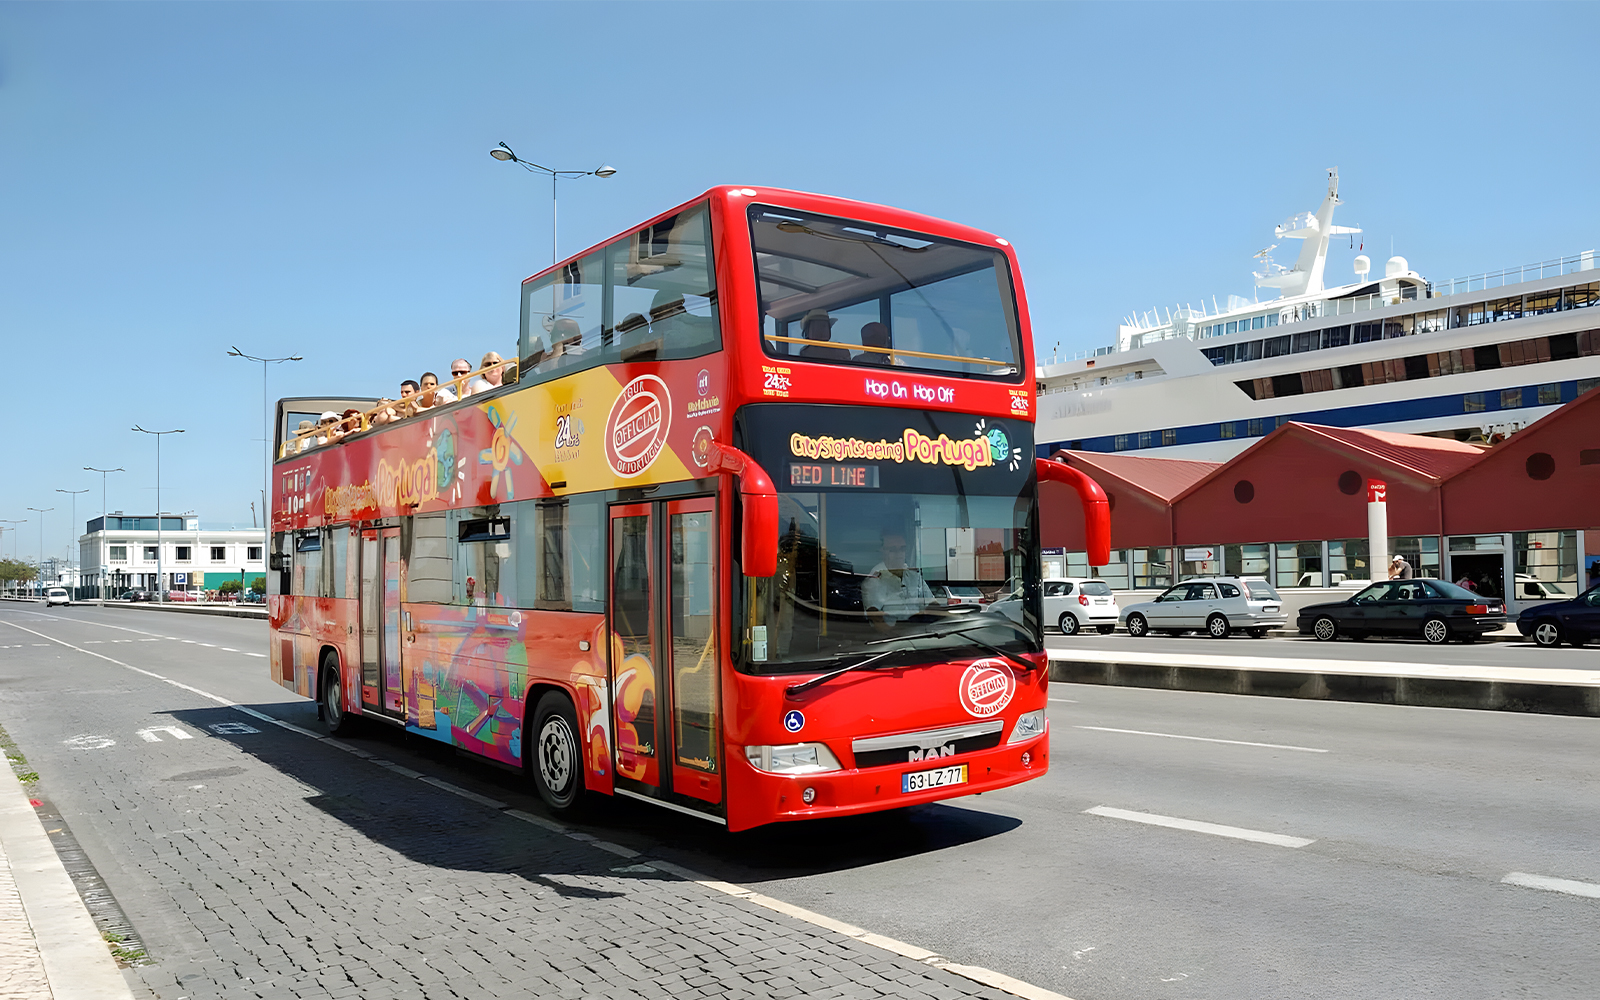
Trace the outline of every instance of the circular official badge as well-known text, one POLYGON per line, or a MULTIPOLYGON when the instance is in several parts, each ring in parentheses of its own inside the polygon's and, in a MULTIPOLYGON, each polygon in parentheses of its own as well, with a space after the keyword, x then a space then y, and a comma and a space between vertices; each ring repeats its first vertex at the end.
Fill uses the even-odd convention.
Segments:
POLYGON ((787 731, 793 733, 797 733, 804 727, 805 721, 803 713, 798 710, 790 710, 785 715, 783 719, 784 726, 787 731))
POLYGON ((1009 664, 998 658, 985 658, 973 662, 964 672, 958 684, 958 698, 962 707, 971 716, 982 719, 993 717, 1005 709, 1015 694, 1016 686, 1015 676, 1009 664))
POLYGON ((623 478, 632 478, 644 472, 655 460, 664 448, 671 421, 671 399, 665 382, 653 375, 642 375, 627 383, 612 405, 605 428, 605 451, 608 462, 615 473, 623 478))

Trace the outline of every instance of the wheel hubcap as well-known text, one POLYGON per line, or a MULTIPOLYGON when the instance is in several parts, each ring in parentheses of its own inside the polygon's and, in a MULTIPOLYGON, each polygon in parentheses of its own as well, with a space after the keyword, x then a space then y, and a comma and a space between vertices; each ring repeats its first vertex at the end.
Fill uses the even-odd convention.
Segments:
POLYGON ((342 705, 342 686, 338 675, 335 671, 330 678, 327 689, 326 706, 329 723, 336 727, 342 719, 343 710, 342 705))
POLYGON ((556 793, 564 792, 572 776, 572 755, 573 741, 572 734, 564 720, 559 717, 554 717, 546 721, 539 735, 539 749, 538 762, 541 776, 547 788, 556 793))
POLYGON ((1553 624, 1545 623, 1538 626, 1536 630, 1536 637, 1541 644, 1546 645, 1554 645, 1557 640, 1557 630, 1553 624))
POLYGON ((1319 619, 1315 624, 1314 630, 1317 637, 1321 639, 1328 639, 1333 636, 1335 629, 1334 623, 1328 619, 1319 619))
POLYGON ((1446 635, 1446 628, 1442 622, 1432 621, 1425 624, 1425 637, 1431 642, 1439 642, 1443 641, 1446 635))
POLYGON ((1213 619, 1210 624, 1210 631, 1213 636, 1221 636, 1226 632, 1227 626, 1225 622, 1221 619, 1213 619))

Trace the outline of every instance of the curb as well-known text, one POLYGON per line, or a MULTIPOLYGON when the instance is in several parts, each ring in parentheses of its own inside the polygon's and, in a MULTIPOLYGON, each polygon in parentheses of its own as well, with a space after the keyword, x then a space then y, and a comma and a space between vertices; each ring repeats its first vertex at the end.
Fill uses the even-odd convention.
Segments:
POLYGON ((1049 679, 1059 682, 1302 699, 1591 717, 1600 717, 1600 673, 1584 670, 1558 671, 1517 668, 1448 668, 1453 674, 1400 664, 1371 664, 1331 661, 1326 668, 1305 668, 1312 661, 1300 660, 1293 666, 1275 666, 1265 663, 1247 666, 1189 661, 1173 655, 1172 662, 1140 662, 1134 657, 1101 660, 1052 656, 1049 661, 1049 679))
POLYGON ((132 993, 77 890, 33 810, 22 787, 9 766, 0 766, 0 841, 38 951, 53 1000, 132 1000, 132 993))
MULTIPOLYGON (((142 611, 179 613, 266 620, 270 616, 265 607, 247 607, 204 605, 185 603, 156 604, 152 603, 111 601, 102 604, 97 601, 81 601, 67 606, 142 611)), ((26 598, 4 598, 5 602, 39 605, 42 601, 26 598)))

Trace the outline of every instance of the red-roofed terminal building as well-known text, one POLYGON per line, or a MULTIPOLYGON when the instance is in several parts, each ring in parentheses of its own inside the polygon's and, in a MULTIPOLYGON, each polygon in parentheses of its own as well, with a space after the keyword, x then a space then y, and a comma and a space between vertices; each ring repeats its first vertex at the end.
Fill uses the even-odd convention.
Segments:
MULTIPOLYGON (((1575 593, 1588 584, 1592 566, 1600 566, 1600 389, 1592 390, 1491 449, 1443 438, 1288 422, 1224 464, 1067 451, 1054 454, 1096 480, 1112 499, 1112 563, 1092 571, 1118 589, 1160 589, 1187 577, 1217 573, 1266 577, 1280 588, 1321 588, 1369 578, 1366 481, 1387 483, 1389 552, 1405 556, 1417 577, 1471 578, 1480 589, 1517 603, 1575 593)), ((1082 552, 1082 516, 1077 497, 1063 488, 1041 490, 1041 530, 1048 575, 1092 575, 1082 552)))

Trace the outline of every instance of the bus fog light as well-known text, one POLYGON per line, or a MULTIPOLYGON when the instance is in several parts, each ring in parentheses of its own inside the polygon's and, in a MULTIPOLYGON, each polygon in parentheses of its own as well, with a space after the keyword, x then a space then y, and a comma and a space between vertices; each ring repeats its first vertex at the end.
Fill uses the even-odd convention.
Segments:
POLYGON ((816 795, 815 787, 806 787, 802 793, 802 800, 805 804, 810 805, 815 801, 816 795))
POLYGON ((826 745, 819 743, 804 743, 799 744, 768 746, 745 746, 745 755, 752 766, 764 772, 779 774, 802 774, 841 770, 839 762, 826 745))
POLYGON ((1014 743, 1033 738, 1043 734, 1045 727, 1045 714, 1043 709, 1022 714, 1018 719, 1007 742, 1014 743))

